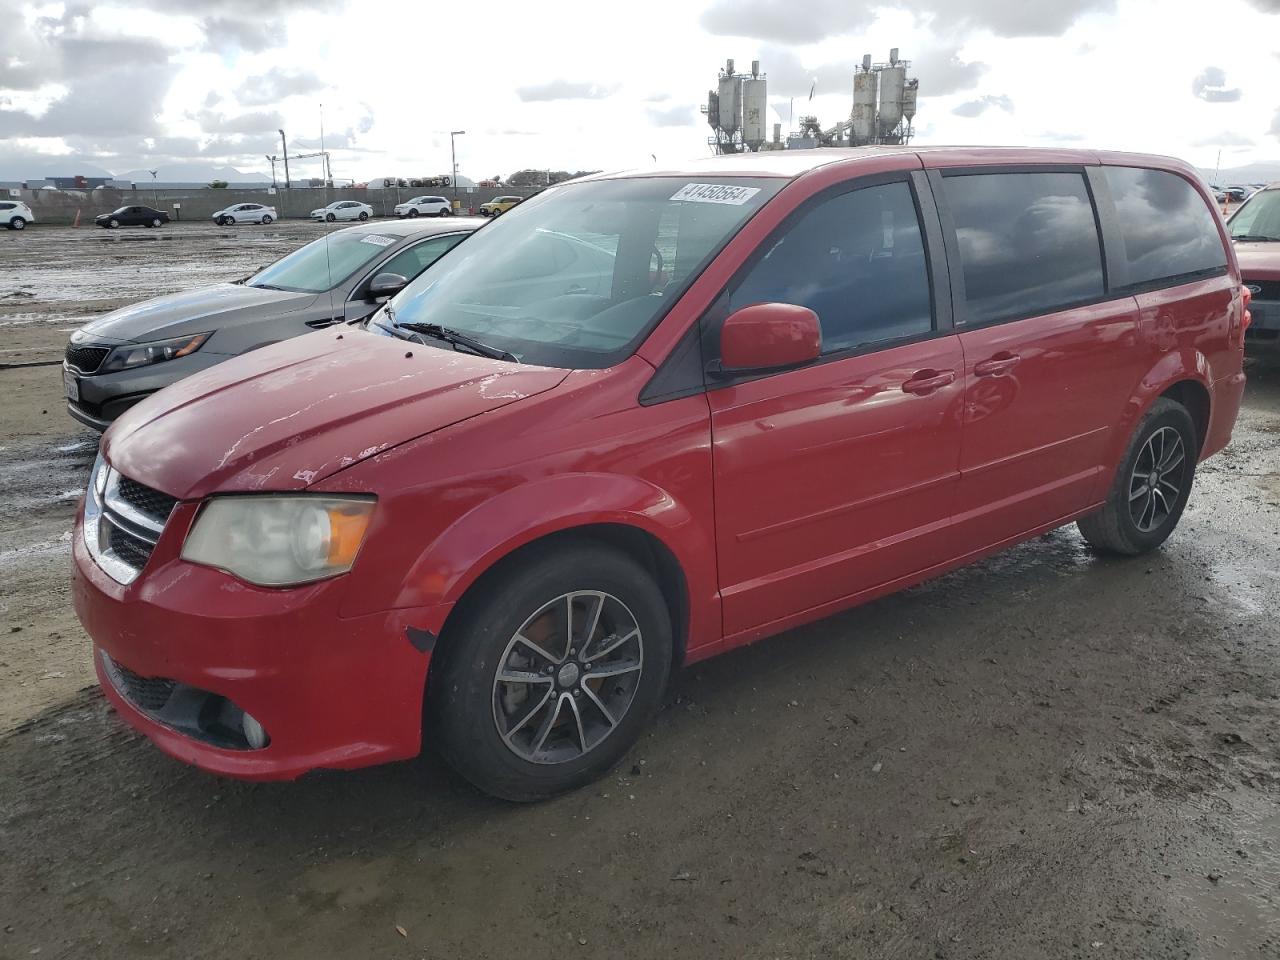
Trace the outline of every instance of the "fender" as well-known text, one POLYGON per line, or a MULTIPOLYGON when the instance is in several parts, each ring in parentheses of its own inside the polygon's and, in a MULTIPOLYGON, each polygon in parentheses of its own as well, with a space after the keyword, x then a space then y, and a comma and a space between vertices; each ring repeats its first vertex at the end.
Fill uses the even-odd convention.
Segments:
POLYGON ((651 535, 668 549, 683 572, 688 592, 689 617, 686 626, 689 647, 720 640, 721 625, 712 534, 689 510, 666 491, 640 477, 614 474, 581 473, 553 476, 514 487, 486 500, 457 519, 423 550, 408 573, 395 602, 395 607, 453 606, 486 571, 518 549, 544 537, 590 525, 611 524, 632 527, 651 535))
POLYGON ((1126 450, 1136 425, 1160 396, 1177 382, 1191 380, 1204 387, 1213 403, 1213 387, 1210 364, 1206 356, 1196 347, 1186 346, 1181 349, 1163 354, 1140 380, 1126 405, 1108 446, 1100 488, 1096 488, 1096 500, 1105 497, 1126 450))

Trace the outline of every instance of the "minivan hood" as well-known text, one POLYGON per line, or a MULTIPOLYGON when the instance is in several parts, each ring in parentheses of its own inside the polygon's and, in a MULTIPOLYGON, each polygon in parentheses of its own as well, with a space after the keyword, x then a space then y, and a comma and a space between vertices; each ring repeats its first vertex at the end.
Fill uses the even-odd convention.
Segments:
POLYGON ((1235 250, 1242 277, 1247 280, 1280 280, 1280 242, 1243 241, 1235 243, 1235 250))
POLYGON ((159 297, 118 309, 86 324, 82 329, 88 337, 142 342, 195 333, 210 332, 238 319, 261 320, 273 316, 291 313, 304 308, 314 301, 316 294, 264 289, 241 284, 224 283, 159 297))
POLYGON ((200 498, 214 492, 296 491, 394 446, 555 387, 568 375, 566 370, 514 364, 348 329, 342 332, 324 331, 295 338, 240 356, 175 383, 128 410, 105 434, 102 451, 114 467, 130 477, 180 499, 200 498))

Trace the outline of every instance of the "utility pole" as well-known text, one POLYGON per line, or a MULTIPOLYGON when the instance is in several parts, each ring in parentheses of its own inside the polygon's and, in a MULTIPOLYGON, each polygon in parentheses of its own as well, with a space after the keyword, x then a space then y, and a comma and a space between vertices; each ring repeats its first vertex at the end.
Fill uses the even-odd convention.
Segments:
POLYGON ((329 159, 325 147, 323 112, 323 103, 319 103, 319 109, 320 131, 320 150, 322 157, 322 174, 326 191, 326 199, 328 199, 328 189, 331 185, 331 173, 329 167, 329 159))
POLYGON ((288 165, 287 144, 284 129, 277 130, 281 136, 285 178, 285 186, 286 190, 290 189, 290 178, 288 165))
POLYGON ((454 205, 457 206, 458 196, 458 168, 456 158, 456 148, 455 137, 461 135, 465 135, 465 130, 450 131, 451 143, 451 161, 452 167, 451 178, 451 185, 453 189, 453 193, 454 205))

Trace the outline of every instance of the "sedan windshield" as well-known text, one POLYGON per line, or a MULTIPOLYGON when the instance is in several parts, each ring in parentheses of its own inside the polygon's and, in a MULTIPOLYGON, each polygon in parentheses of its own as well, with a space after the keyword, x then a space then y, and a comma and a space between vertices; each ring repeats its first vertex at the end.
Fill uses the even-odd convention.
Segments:
POLYGON ((1259 191, 1238 210, 1228 223, 1232 238, 1243 241, 1269 241, 1280 242, 1280 189, 1259 191))
POLYGON ((515 355, 523 362, 567 368, 604 368, 628 356, 729 239, 786 182, 778 179, 718 178, 718 182, 696 183, 687 178, 656 177, 592 181, 555 187, 522 202, 424 272, 393 300, 389 312, 395 323, 439 327, 515 355))
POLYGON ((316 240, 286 256, 252 276, 247 282, 249 286, 305 293, 320 293, 344 282, 358 270, 383 253, 396 242, 396 237, 361 231, 336 232, 316 240))

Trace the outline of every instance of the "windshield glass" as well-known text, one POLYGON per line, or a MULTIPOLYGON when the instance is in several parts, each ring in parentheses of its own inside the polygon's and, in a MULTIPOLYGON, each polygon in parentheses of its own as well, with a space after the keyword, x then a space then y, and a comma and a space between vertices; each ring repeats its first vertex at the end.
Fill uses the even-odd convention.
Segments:
POLYGON ((396 237, 363 231, 342 230, 313 241, 258 272, 247 281, 247 285, 306 293, 320 293, 346 281, 358 270, 383 253, 396 242, 396 237))
POLYGON ((514 354, 523 362, 567 368, 604 368, 626 358, 724 244, 786 181, 778 179, 718 178, 708 175, 702 183, 689 178, 632 178, 579 183, 551 189, 522 202, 423 273, 390 303, 396 323, 439 325, 514 354))
POLYGON ((1230 235, 1234 238, 1257 239, 1280 241, 1280 189, 1259 191, 1239 209, 1229 222, 1230 235))
POLYGON ((121 215, 127 213, 129 209, 128 207, 121 207, 112 212, 113 216, 117 215, 121 215))

